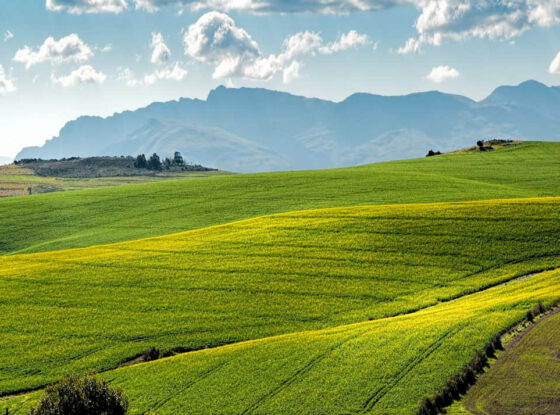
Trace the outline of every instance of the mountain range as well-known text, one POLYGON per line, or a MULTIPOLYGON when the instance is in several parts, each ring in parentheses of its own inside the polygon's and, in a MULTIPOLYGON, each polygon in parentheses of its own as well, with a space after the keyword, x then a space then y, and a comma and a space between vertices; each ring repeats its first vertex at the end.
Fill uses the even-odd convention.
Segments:
POLYGON ((494 138, 532 140, 560 141, 560 87, 550 87, 535 81, 528 81, 515 86, 500 86, 484 100, 478 102, 462 96, 432 91, 399 96, 384 96, 357 92, 339 103, 264 89, 219 87, 211 91, 206 100, 182 98, 176 101, 156 103, 134 111, 125 111, 108 117, 84 116, 67 123, 56 137, 49 140, 41 147, 25 147, 15 158, 58 158, 76 156, 129 155, 157 153, 165 157, 179 150, 189 162, 231 171, 244 172, 342 167, 373 162, 423 156, 430 150, 448 151, 474 144, 477 140, 494 138))

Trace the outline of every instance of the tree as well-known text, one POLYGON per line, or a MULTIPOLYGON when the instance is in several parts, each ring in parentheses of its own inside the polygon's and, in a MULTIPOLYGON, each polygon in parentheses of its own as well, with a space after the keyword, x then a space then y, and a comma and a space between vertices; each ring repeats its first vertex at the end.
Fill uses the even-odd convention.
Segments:
POLYGON ((147 166, 148 169, 151 170, 161 170, 162 166, 162 164, 160 160, 160 157, 155 153, 153 153, 153 154, 148 161, 147 166))
POLYGON ((173 164, 172 160, 167 157, 164 160, 163 165, 167 171, 168 170, 169 170, 173 164))
POLYGON ((134 167, 139 169, 143 169, 147 168, 147 162, 146 158, 144 154, 139 154, 141 155, 138 155, 134 163, 134 167))
POLYGON ((82 377, 67 376, 55 385, 49 386, 46 390, 46 394, 38 403, 36 407, 31 409, 30 415, 97 415, 101 414, 108 415, 125 415, 128 410, 128 399, 123 396, 120 389, 114 389, 108 386, 104 380, 90 378, 86 376, 82 377))
POLYGON ((477 140, 477 145, 481 151, 484 147, 484 141, 480 140, 478 142, 477 140))
POLYGON ((182 166, 185 165, 185 162, 180 152, 179 153, 178 151, 174 153, 173 162, 174 164, 178 166, 182 166))

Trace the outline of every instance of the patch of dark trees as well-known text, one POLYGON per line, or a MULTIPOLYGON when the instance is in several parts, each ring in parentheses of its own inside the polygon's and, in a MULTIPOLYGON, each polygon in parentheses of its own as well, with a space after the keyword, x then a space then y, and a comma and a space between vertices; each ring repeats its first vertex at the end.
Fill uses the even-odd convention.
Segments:
MULTIPOLYGON (((511 145, 515 140, 497 139, 490 139, 492 140, 485 141, 481 140, 477 141, 476 146, 472 150, 477 150, 483 152, 490 151, 494 151, 494 145, 511 145)), ((439 151, 429 150, 425 157, 430 157, 443 154, 439 151)))
POLYGON ((180 152, 175 152, 173 158, 166 158, 162 160, 158 154, 154 153, 147 159, 145 155, 141 154, 137 156, 134 162, 134 167, 138 169, 145 169, 153 171, 173 170, 192 171, 212 171, 213 169, 194 164, 187 164, 182 156, 180 152))
MULTIPOLYGON (((455 400, 459 400, 470 388, 476 381, 478 376, 483 373, 488 365, 488 359, 496 357, 496 352, 503 349, 501 338, 502 333, 494 337, 484 345, 482 349, 477 351, 469 363, 464 366, 461 370, 450 377, 439 391, 432 397, 427 396, 423 398, 415 415, 436 415, 446 413, 445 408, 451 405, 455 400)), ((524 321, 532 324, 535 318, 560 305, 560 300, 556 300, 551 306, 546 306, 540 302, 527 312, 524 321)))

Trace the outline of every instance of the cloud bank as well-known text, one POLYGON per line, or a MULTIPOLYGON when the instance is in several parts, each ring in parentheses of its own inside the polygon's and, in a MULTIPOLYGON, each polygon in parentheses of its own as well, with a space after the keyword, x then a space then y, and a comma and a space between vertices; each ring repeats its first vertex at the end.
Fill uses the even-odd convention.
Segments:
POLYGON ((56 77, 52 76, 52 81, 59 84, 64 87, 71 87, 83 84, 102 84, 107 78, 105 74, 101 72, 96 71, 92 66, 88 65, 83 65, 66 76, 56 77))

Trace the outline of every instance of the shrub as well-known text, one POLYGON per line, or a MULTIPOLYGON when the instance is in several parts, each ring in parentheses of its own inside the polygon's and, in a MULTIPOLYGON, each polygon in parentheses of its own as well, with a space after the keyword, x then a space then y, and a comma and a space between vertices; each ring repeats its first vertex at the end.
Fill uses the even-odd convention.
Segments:
POLYGON ((420 405, 420 406, 416 412, 416 415, 437 415, 438 411, 437 409, 430 398, 426 397, 424 397, 420 405))
POLYGON ((158 349, 152 346, 145 350, 142 354, 142 357, 145 362, 156 360, 162 357, 162 352, 158 349))
POLYGON ((493 346, 495 350, 503 350, 503 346, 501 341, 501 337, 498 335, 497 335, 493 337, 492 342, 493 346))
POLYGON ((534 316, 532 312, 533 311, 528 311, 526 314, 526 318, 528 322, 533 322, 534 320, 534 316))
POLYGON ((30 415, 123 415, 127 413, 128 409, 128 399, 124 397, 119 389, 110 388, 105 381, 87 377, 76 377, 68 376, 56 384, 48 387, 46 391, 46 395, 39 401, 36 407, 30 410, 30 415))
POLYGON ((532 311, 533 316, 536 316, 542 314, 546 312, 546 309, 542 303, 543 302, 538 302, 534 307, 532 311))

